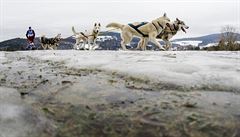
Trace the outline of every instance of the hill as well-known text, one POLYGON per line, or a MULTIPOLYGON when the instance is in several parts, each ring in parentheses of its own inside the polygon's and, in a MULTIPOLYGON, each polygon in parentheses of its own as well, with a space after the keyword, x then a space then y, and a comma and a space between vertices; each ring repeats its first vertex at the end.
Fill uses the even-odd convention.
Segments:
MULTIPOLYGON (((173 47, 189 46, 189 45, 202 47, 210 45, 214 45, 214 43, 218 43, 221 34, 219 33, 215 33, 217 34, 212 34, 199 37, 184 38, 171 40, 173 41, 172 42, 173 47)), ((98 38, 97 43, 100 47, 100 49, 109 50, 115 50, 119 48, 121 40, 120 35, 120 33, 114 32, 108 32, 106 31, 101 33, 99 36, 102 38, 98 38), (110 39, 108 38, 111 37, 110 39)), ((12 39, 0 42, 0 50, 9 51, 24 50, 27 45, 27 40, 23 38, 15 38, 13 39, 12 39)), ((72 49, 75 42, 75 39, 72 37, 67 37, 62 40, 59 45, 60 45, 58 49, 72 49)), ((132 48, 136 48, 138 41, 139 43, 139 38, 133 38, 132 42, 130 44, 132 48)), ((39 38, 36 38, 35 43, 35 45, 41 49, 40 42, 39 38)), ((240 41, 240 34, 236 34, 238 35, 237 41, 240 41)), ((159 43, 164 44, 162 41, 159 43)), ((154 45, 151 42, 150 45, 154 45)))

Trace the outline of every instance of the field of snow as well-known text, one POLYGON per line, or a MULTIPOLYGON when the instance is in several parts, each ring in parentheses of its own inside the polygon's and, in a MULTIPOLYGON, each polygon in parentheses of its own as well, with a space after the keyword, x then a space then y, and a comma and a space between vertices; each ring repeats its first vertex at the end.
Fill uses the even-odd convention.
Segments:
POLYGON ((141 79, 147 79, 156 83, 163 82, 168 84, 172 84, 180 87, 184 90, 196 89, 197 90, 206 89, 210 90, 233 91, 240 91, 240 77, 238 77, 240 74, 240 57, 239 52, 194 52, 190 51, 184 52, 136 52, 128 51, 130 52, 102 51, 87 52, 81 51, 76 51, 70 50, 68 51, 48 51, 20 52, 23 54, 42 60, 49 60, 59 62, 63 62, 66 66, 79 69, 92 69, 103 70, 109 72, 114 72, 121 73, 140 78, 141 79))
POLYGON ((195 51, 93 51, 59 50, 52 51, 47 50, 45 51, 32 51, 0 52, 0 137, 73 137, 77 136, 92 137, 107 136, 126 137, 180 137, 184 136, 193 137, 240 137, 240 52, 217 52, 195 51))
POLYGON ((218 45, 218 43, 210 43, 208 44, 200 47, 200 49, 201 49, 214 46, 218 45))
POLYGON ((186 46, 191 45, 196 47, 201 43, 203 42, 201 41, 178 41, 176 42, 171 42, 174 44, 178 44, 182 46, 186 46))

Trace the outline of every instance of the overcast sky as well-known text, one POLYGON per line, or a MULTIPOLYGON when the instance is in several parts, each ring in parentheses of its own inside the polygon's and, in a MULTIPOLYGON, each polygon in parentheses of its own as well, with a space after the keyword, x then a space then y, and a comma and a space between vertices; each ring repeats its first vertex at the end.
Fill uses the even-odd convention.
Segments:
POLYGON ((221 27, 225 25, 232 25, 236 27, 240 27, 240 0, 0 0, 0 25, 1 29, 0 36, 0 41, 17 37, 24 37, 28 26, 32 26, 35 31, 37 36, 45 35, 48 37, 52 37, 61 32, 63 37, 67 37, 72 35, 71 26, 75 26, 76 31, 83 31, 86 29, 92 29, 94 22, 101 22, 103 31, 105 29, 105 25, 111 22, 117 22, 125 24, 137 21, 150 21, 158 17, 162 16, 165 11, 171 20, 173 20, 177 17, 185 21, 185 22, 190 28, 187 32, 187 34, 182 33, 178 33, 175 38, 199 36, 219 32, 221 27))

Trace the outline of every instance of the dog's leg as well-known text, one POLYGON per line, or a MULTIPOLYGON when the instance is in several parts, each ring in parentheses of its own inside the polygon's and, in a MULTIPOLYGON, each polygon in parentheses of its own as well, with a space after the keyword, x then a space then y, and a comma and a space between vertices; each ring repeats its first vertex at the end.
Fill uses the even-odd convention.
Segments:
POLYGON ((89 46, 89 50, 93 50, 94 49, 95 41, 93 40, 89 41, 88 40, 89 46))
POLYGON ((165 50, 157 40, 156 38, 157 34, 153 33, 150 33, 149 36, 150 41, 152 41, 160 50, 164 50, 165 52, 165 50))
POLYGON ((45 44, 45 46, 44 50, 47 50, 48 48, 48 44, 45 44))
POLYGON ((49 44, 48 49, 53 50, 54 50, 52 46, 50 45, 49 44))
POLYGON ((41 44, 41 46, 43 49, 44 51, 45 49, 45 48, 43 44, 41 44))
POLYGON ((79 48, 78 42, 77 44, 76 42, 73 48, 73 49, 78 50, 79 48))
POLYGON ((49 45, 47 43, 45 46, 46 51, 47 50, 49 49, 49 45))
POLYGON ((57 50, 58 44, 55 44, 53 48, 55 50, 57 50))
POLYGON ((88 49, 91 50, 92 50, 93 44, 94 43, 88 42, 88 49))
POLYGON ((50 44, 47 44, 47 49, 46 47, 47 50, 51 48, 50 44))
POLYGON ((141 38, 137 46, 136 50, 140 49, 141 51, 142 49, 142 45, 144 41, 144 38, 141 38))
POLYGON ((91 50, 92 44, 89 40, 87 46, 88 44, 88 50, 91 50))
POLYGON ((91 50, 94 50, 95 46, 95 44, 94 42, 91 46, 91 50))
POLYGON ((44 51, 45 49, 46 51, 47 45, 46 44, 41 44, 41 45, 44 51))
POLYGON ((73 49, 76 50, 76 45, 77 47, 76 42, 73 46, 73 49))
POLYGON ((148 38, 144 38, 142 45, 142 50, 146 50, 147 45, 148 41, 148 38))
POLYGON ((155 38, 152 38, 151 40, 155 45, 156 43, 156 47, 157 45, 160 50, 164 50, 165 52, 165 50, 155 38))
POLYGON ((142 38, 139 44, 139 48, 144 51, 145 49, 146 51, 146 43, 148 40, 148 38, 142 38))
POLYGON ((82 41, 80 44, 79 42, 78 49, 78 50, 82 50, 83 48, 82 44, 83 45, 82 41))
POLYGON ((80 39, 76 39, 76 48, 74 49, 79 50, 81 49, 80 44, 81 40, 80 39))
POLYGON ((121 46, 123 50, 127 50, 126 45, 127 43, 128 45, 128 42, 122 41, 121 44, 121 46))
POLYGON ((83 43, 81 44, 83 44, 82 48, 85 50, 87 50, 86 46, 87 42, 88 41, 83 41, 83 43))
POLYGON ((121 46, 123 50, 127 50, 126 45, 130 43, 132 39, 132 34, 131 33, 123 32, 122 33, 121 38, 122 36, 121 46))
POLYGON ((92 50, 96 50, 95 49, 97 46, 95 39, 92 46, 92 50))
POLYGON ((172 45, 170 41, 168 40, 164 40, 164 41, 166 45, 166 50, 171 50, 172 45))
POLYGON ((83 49, 82 46, 83 43, 79 43, 78 48, 78 50, 82 50, 83 49))
POLYGON ((76 41, 74 45, 73 44, 73 49, 76 49, 76 41))

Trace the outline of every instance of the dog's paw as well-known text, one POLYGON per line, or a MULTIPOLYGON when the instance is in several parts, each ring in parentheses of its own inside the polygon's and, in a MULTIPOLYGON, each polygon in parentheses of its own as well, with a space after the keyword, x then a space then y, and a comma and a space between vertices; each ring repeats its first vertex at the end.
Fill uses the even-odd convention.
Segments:
POLYGON ((166 49, 162 47, 161 46, 160 51, 166 51, 166 49))

